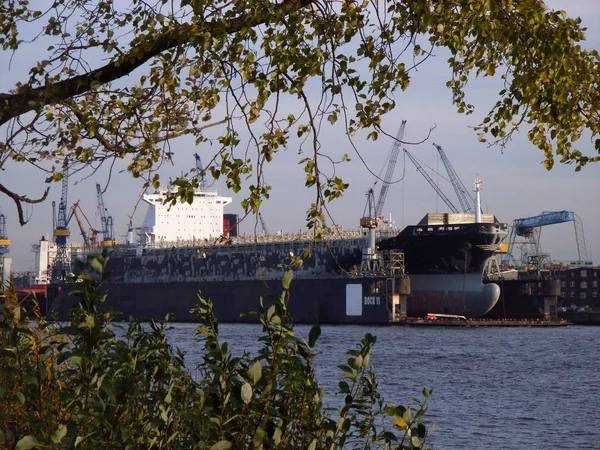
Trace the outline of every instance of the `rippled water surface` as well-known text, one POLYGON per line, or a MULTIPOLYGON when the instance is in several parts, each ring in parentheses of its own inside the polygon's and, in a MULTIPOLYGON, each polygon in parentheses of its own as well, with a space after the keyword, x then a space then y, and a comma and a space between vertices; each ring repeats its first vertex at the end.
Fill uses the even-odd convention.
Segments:
MULTIPOLYGON (((337 365, 346 362, 345 351, 355 345, 366 332, 374 333, 378 338, 372 359, 378 376, 381 391, 387 402, 406 404, 411 396, 419 396, 423 387, 432 388, 428 418, 437 422, 431 442, 437 449, 600 449, 600 327, 522 328, 424 328, 399 327, 324 326, 316 349, 319 355, 316 361, 318 379, 328 395, 324 400, 330 406, 341 405, 342 397, 334 395, 341 375, 337 365)), ((259 326, 243 324, 220 324, 220 333, 236 355, 246 351, 254 355, 258 348, 259 326)), ((175 324, 170 334, 170 341, 186 351, 187 364, 192 368, 200 361, 200 345, 193 334, 195 326, 190 324, 175 324)), ((297 332, 307 337, 309 326, 297 326, 297 332)))

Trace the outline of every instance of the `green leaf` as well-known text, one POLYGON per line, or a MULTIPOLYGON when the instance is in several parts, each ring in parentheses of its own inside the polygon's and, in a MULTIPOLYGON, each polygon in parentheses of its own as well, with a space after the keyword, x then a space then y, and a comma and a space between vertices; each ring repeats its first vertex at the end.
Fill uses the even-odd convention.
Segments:
POLYGON ((252 398, 252 389, 251 385, 247 382, 242 385, 241 392, 241 397, 243 401, 245 404, 249 404, 252 398))
POLYGON ((315 324, 311 329, 309 333, 309 338, 308 343, 311 348, 313 348, 316 342, 320 336, 321 334, 321 329, 319 324, 315 324))
POLYGON ((281 440, 282 432, 280 428, 276 428, 273 434, 273 440, 275 444, 275 445, 279 445, 279 444, 281 440))
POLYGON ((56 432, 52 435, 51 439, 53 443, 58 444, 59 444, 64 437, 67 433, 67 426, 64 424, 60 424, 56 432))
POLYGON ((18 450, 28 450, 37 447, 42 446, 42 442, 41 444, 34 436, 28 435, 19 440, 16 445, 15 449, 18 450))
POLYGON ((102 272, 103 269, 102 264, 97 258, 93 258, 95 259, 92 259, 91 264, 92 268, 99 273, 102 272))
POLYGON ((421 442, 418 436, 413 436, 411 439, 411 441, 412 445, 416 448, 421 448, 421 442))
POLYGON ((293 273, 292 270, 287 269, 289 270, 286 270, 282 278, 282 285, 284 289, 289 290, 291 282, 293 277, 293 273))
POLYGON ((261 379, 262 375, 262 367, 259 361, 257 361, 249 368, 247 373, 251 383, 254 385, 261 379))
POLYGON ((211 446, 210 450, 226 450, 232 447, 232 443, 230 441, 226 440, 222 440, 212 445, 214 446, 211 446))

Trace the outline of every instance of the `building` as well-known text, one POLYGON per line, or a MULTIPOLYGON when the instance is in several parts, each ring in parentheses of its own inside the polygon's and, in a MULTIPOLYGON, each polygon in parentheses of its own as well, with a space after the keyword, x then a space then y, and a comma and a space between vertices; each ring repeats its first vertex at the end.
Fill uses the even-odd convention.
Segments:
POLYGON ((580 307, 589 306, 595 309, 600 309, 600 266, 593 267, 591 266, 585 266, 576 268, 560 269, 555 272, 561 283, 561 294, 560 301, 563 307, 567 307, 574 305, 580 307))

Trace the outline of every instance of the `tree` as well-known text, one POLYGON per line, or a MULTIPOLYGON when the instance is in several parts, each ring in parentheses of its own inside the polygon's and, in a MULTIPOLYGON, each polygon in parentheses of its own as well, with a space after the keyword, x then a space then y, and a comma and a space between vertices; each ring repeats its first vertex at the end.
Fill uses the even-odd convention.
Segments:
MULTIPOLYGON (((319 131, 324 124, 341 122, 350 140, 359 130, 367 130, 370 139, 378 139, 382 117, 396 108, 398 91, 408 89, 412 71, 426 60, 437 46, 449 49, 452 78, 447 82, 459 113, 471 114, 474 107, 465 100, 465 90, 471 78, 499 75, 505 81, 497 102, 477 128, 481 140, 503 145, 515 130, 524 127, 531 142, 543 151, 546 168, 551 169, 557 156, 562 163, 574 163, 577 170, 589 162, 600 161, 599 78, 599 52, 581 49, 584 33, 579 19, 568 18, 563 12, 548 11, 541 0, 356 1, 308 0, 178 0, 118 2, 97 0, 55 1, 45 10, 36 10, 40 3, 10 0, 0 6, 0 40, 5 54, 22 59, 28 42, 48 46, 46 58, 31 65, 29 76, 8 93, 0 93, 0 123, 7 131, 0 148, 0 164, 4 169, 11 160, 48 168, 48 181, 61 180, 61 162, 66 156, 79 168, 125 157, 133 177, 143 177, 147 186, 159 187, 158 166, 174 157, 168 143, 184 135, 192 135, 198 144, 208 140, 206 127, 218 126, 215 151, 205 168, 216 178, 225 177, 228 187, 239 192, 242 177, 253 177, 242 205, 247 212, 256 212, 269 191, 261 170, 277 152, 299 139, 307 186, 315 188, 316 198, 307 215, 308 226, 318 229, 324 220, 322 205, 342 195, 347 186, 332 170, 324 170, 323 161, 336 165, 319 146, 319 131), (586 132, 590 134, 597 154, 585 155, 573 145, 586 132), (293 115, 280 105, 288 97, 302 106, 302 111, 293 115), (250 141, 239 137, 243 129, 250 141)), ((189 200, 200 178, 187 174, 173 180, 174 192, 168 200, 189 200)), ((0 184, 0 190, 15 200, 21 223, 25 222, 19 205, 33 200, 0 184)))

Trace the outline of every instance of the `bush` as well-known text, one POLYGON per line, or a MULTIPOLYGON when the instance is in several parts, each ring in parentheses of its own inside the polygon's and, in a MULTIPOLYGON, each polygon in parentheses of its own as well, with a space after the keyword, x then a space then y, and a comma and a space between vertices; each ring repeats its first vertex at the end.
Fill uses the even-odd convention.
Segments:
POLYGON ((0 307, 0 446, 22 450, 33 448, 158 448, 162 449, 297 448, 305 449, 380 448, 406 449, 423 447, 429 435, 423 420, 430 391, 423 390, 423 400, 411 407, 386 405, 380 395, 370 357, 376 338, 367 333, 356 348, 348 351, 348 364, 339 366, 344 376, 338 387, 345 401, 338 410, 325 409, 322 404, 323 392, 316 380, 313 365, 316 355, 314 348, 320 334, 319 325, 312 327, 307 341, 294 333, 294 326, 287 312, 292 272, 287 270, 282 280, 282 295, 262 300, 258 316, 263 329, 258 356, 234 356, 219 338, 218 325, 210 301, 200 298, 195 312, 201 324, 196 330, 204 346, 203 361, 198 368, 198 377, 193 377, 185 364, 183 352, 169 345, 166 335, 168 323, 152 322, 145 326, 132 318, 122 339, 115 335, 117 311, 105 311, 101 284, 109 277, 105 269, 107 257, 103 255, 92 259, 78 270, 71 287, 81 302, 71 310, 67 325, 46 321, 35 309, 31 319, 17 303, 14 293, 9 291, 0 307))

